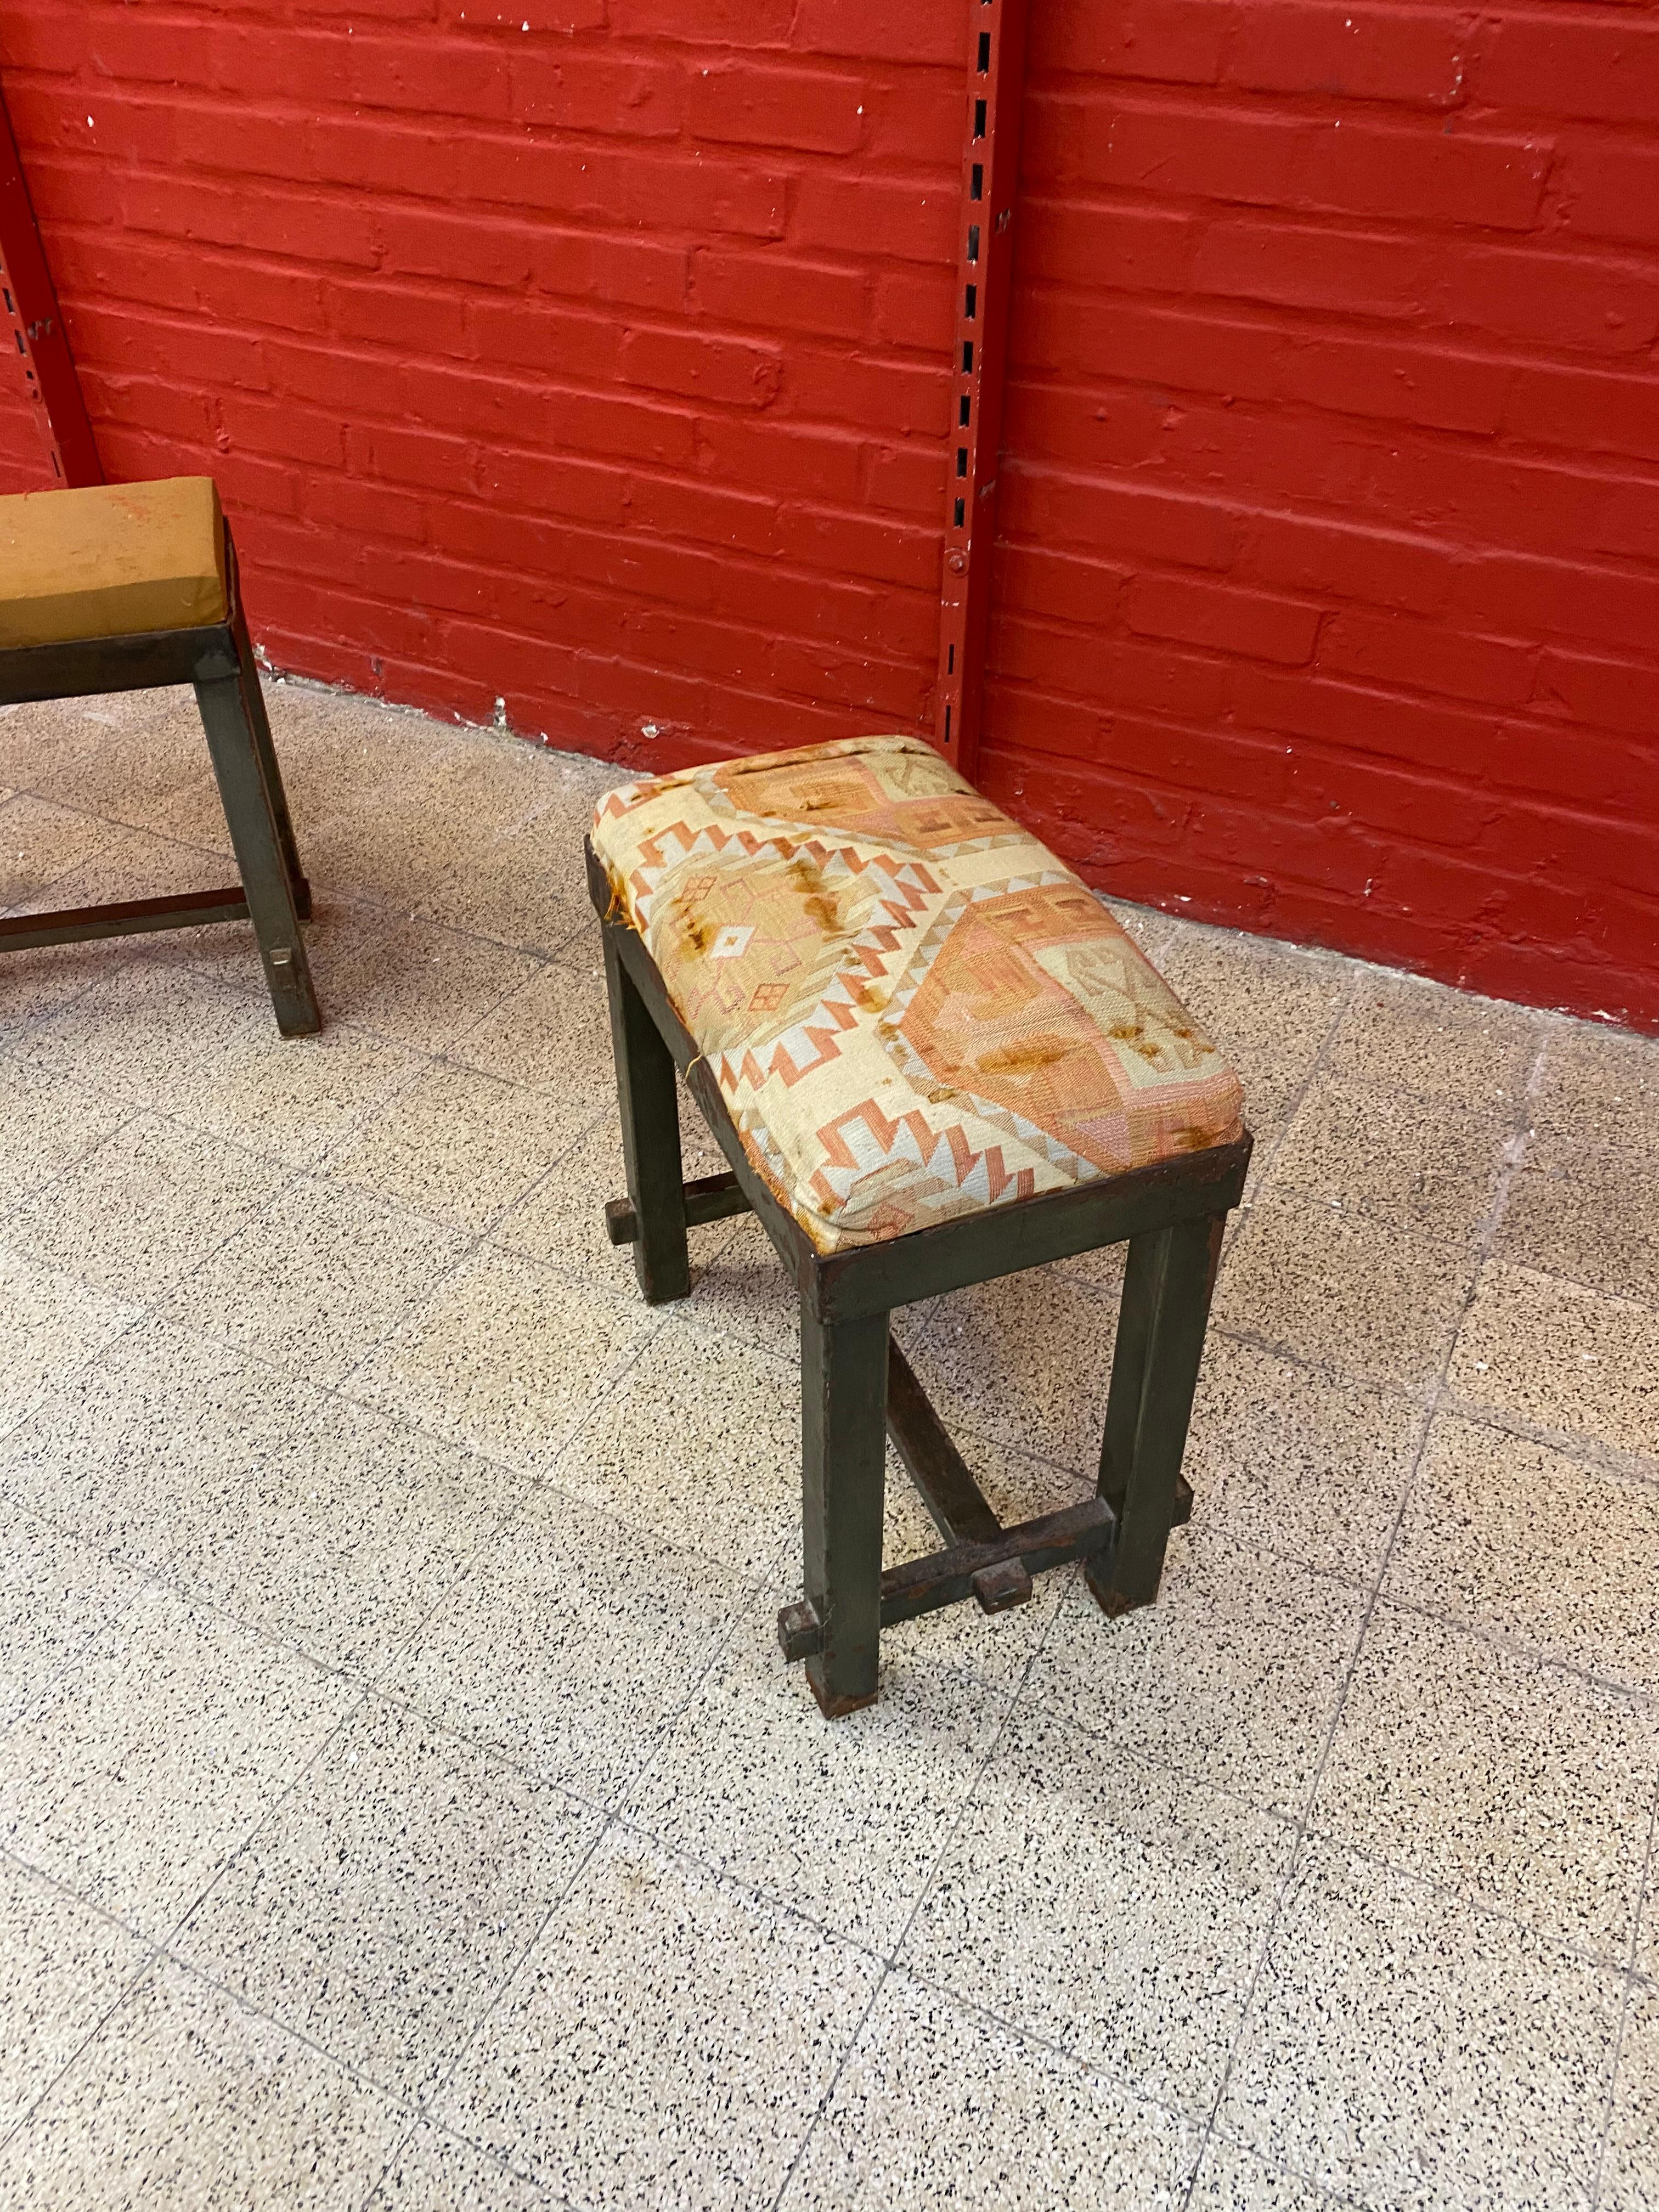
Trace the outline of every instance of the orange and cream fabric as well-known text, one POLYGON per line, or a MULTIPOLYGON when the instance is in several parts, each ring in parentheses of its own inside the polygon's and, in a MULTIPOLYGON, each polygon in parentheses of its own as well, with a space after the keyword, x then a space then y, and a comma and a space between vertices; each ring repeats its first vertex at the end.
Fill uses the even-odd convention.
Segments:
POLYGON ((714 1076, 751 1160, 821 1253, 861 1245, 1236 1139, 1242 1125, 1237 1079, 1111 914, 1042 844, 966 784, 931 746, 907 737, 881 737, 818 745, 696 769, 613 789, 596 807, 592 842, 611 885, 612 915, 641 933, 681 1020, 714 1076))

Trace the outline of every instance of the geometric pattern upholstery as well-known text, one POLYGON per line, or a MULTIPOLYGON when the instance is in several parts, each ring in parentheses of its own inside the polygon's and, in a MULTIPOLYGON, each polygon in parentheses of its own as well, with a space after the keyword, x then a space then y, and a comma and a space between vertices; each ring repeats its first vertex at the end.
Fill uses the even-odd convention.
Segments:
POLYGON ((966 784, 931 746, 910 738, 878 736, 714 763, 613 789, 596 807, 592 842, 610 881, 613 915, 641 933, 680 1019, 713 1073, 753 1164, 821 1253, 866 1244, 1237 1139, 1242 1097, 1234 1073, 1109 910, 1042 843, 966 784))

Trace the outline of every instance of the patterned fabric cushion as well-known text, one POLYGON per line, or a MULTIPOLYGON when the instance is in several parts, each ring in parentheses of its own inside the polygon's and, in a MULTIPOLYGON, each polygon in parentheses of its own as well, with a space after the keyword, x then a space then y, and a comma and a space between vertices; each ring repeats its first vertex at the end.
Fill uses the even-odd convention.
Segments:
POLYGON ((821 1253, 870 1243, 1234 1139, 1240 1133, 1241 1091, 1235 1075, 1112 915, 1047 848, 967 785, 926 743, 891 737, 833 743, 696 769, 612 790, 597 805, 592 840, 612 887, 613 914, 641 933, 678 1013, 714 1075, 750 1158, 821 1253))

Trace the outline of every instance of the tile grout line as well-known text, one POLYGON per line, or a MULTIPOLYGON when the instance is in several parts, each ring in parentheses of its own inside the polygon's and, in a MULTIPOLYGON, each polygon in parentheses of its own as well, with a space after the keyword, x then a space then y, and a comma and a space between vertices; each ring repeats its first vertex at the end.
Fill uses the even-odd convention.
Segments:
MULTIPOLYGON (((225 1855, 163 1935, 151 1937, 2 1844, 0 1854, 68 1898, 120 1929, 145 1947, 146 1954, 94 2028, 0 2141, 0 2149, 29 2123, 75 2062, 96 2041, 146 1974, 164 1961, 197 1983, 217 1990, 241 2010, 273 2026, 354 2079, 376 2099, 410 2114, 411 2126, 399 2140, 400 2145, 428 2114, 422 2101, 376 2081, 327 2045, 204 1969, 177 1947, 186 1926, 219 1884, 246 1856, 325 1754, 372 1701, 386 1710, 410 1715, 437 1733, 477 1751, 599 1815, 600 1826, 571 1875, 580 1871, 616 1819, 606 1808, 557 1784, 547 1784, 530 1770, 428 1715, 386 1697, 373 1681, 356 1682, 339 1668, 330 1670, 357 1692, 355 1700, 236 1845, 225 1855)), ((568 1881, 539 1926, 501 1978, 503 1992, 570 1891, 568 1881)), ((451 1585, 440 1592, 404 1644, 410 1643, 450 1594, 451 1585)), ((384 2164, 368 2192, 371 2197, 386 2175, 384 2164)), ((509 1524, 517 1506, 504 1515, 501 1528, 509 1524)))
MULTIPOLYGON (((1200 2152, 1177 2212, 1188 2212, 1216 2129, 1277 1927, 1299 1863, 1306 1808, 1311 1804, 1339 1723, 1346 1688, 1363 1642, 1369 1609, 1361 1621, 1312 1780, 1297 1814, 1285 1871, 1267 1919, 1209 2110, 1200 2124, 1200 2152)), ((1360 989, 1358 971, 1351 969, 1316 1053, 1287 1109, 1258 1180, 1258 1192, 1267 1189, 1274 1164, 1302 1108, 1320 1077, 1328 1071, 1337 1034, 1356 1004, 1360 989)), ((1419 1416, 1419 1453, 1427 1432, 1427 1419, 1419 1416)), ((1224 1246, 1222 1272, 1230 1256, 1224 1246)), ((1240 1234, 1249 1236, 1248 1220, 1240 1234)))
MULTIPOLYGON (((1495 1237, 1519 1152, 1513 1161, 1505 1155, 1481 1232, 1474 1241, 1477 1256, 1468 1289, 1445 1334, 1437 1378, 1420 1406, 1416 1444, 1377 1565, 1309 1787, 1303 1798, 1287 1869, 1268 1917, 1205 2130, 1205 2150, 1214 2139, 1261 1986, 1295 1880, 1305 1862, 1306 1845, 1317 1832, 1312 1826, 1314 1810, 1355 1676, 1437 1414, 1454 1350, 1474 1297, 1485 1255, 1495 1237)), ((1546 1048, 1541 1037, 1532 1065, 1534 1073, 1546 1048)), ((1336 1030, 1334 1023, 1318 1058, 1322 1060, 1336 1030)), ((1345 1015, 1358 994, 1358 981, 1343 1010, 1345 1015)), ((1512 1133, 1524 1149, 1524 1133, 1512 1133)), ((1526 1085, 1520 1090, 1520 1102, 1525 1102, 1526 1085)))
MULTIPOLYGON (((929 1897, 961 1831, 968 1810, 1005 1737, 1041 1652, 1045 1649, 1059 1616, 1058 1606, 1045 1625, 1042 1636, 1027 1656, 983 1755, 959 1800, 955 1814, 924 1878, 897 1937, 886 1953, 876 1954, 883 1960, 868 1999, 833 2069, 772 2203, 771 2212, 778 2212, 799 2168, 830 2107, 836 2092, 881 1995, 894 1973, 902 1971, 897 1963, 917 1917, 929 1897)), ((1006 2022, 998 2023, 1018 2036, 1024 2032, 1006 2022)), ((945 1993, 952 2005, 958 2002, 952 1993, 945 1993)))
POLYGON ((91 1911, 143 1946, 143 1954, 87 2034, 26 2104, 14 2124, 0 2131, 0 2154, 30 2126, 63 2080, 97 2041, 155 1964, 160 1954, 155 1943, 125 1922, 21 1858, 4 1845, 0 1845, 0 1856, 83 1909, 91 1911))
POLYGON ((1649 1989, 1659 1988, 1659 1977, 1653 1981, 1638 1972, 1636 1960, 1650 1883, 1659 1855, 1659 1776, 1658 1772, 1650 1808, 1646 1843, 1626 1952, 1619 2021, 1615 2034, 1601 2128, 1589 2192, 1590 2212, 1597 2212, 1602 2196, 1632 1998, 1638 1981, 1649 1989))

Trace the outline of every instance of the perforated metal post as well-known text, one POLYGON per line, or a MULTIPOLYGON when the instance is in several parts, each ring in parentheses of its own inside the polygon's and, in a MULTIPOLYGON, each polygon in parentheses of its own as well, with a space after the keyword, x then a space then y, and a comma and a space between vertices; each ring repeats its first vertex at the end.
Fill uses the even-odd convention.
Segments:
POLYGON ((963 774, 972 776, 980 735, 994 549, 1026 40, 1027 0, 967 0, 970 27, 957 327, 953 361, 951 471, 947 489, 935 742, 963 774))
POLYGON ((44 252, 9 116, 0 102, 0 286, 25 386, 56 487, 100 484, 105 479, 44 252))

